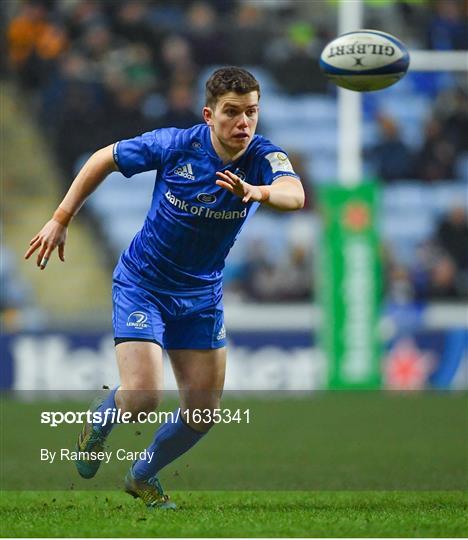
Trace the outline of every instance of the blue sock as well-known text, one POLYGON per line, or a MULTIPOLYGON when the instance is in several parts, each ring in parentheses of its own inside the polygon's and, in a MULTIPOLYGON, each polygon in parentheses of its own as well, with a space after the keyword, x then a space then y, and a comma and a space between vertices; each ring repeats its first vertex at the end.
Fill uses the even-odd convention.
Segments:
POLYGON ((96 408, 96 412, 100 412, 102 416, 102 422, 93 422, 94 427, 98 427, 101 433, 107 436, 113 428, 114 424, 112 421, 112 417, 111 413, 113 409, 117 415, 117 407, 115 401, 115 394, 119 387, 118 385, 117 387, 110 391, 108 395, 100 405, 96 408), (106 419, 105 415, 105 410, 110 410, 106 419), (102 424, 105 422, 105 425, 102 424))
MULTIPOLYGON (((146 479, 155 475, 164 467, 173 461, 187 451, 199 441, 206 433, 198 432, 186 424, 182 419, 182 415, 178 415, 177 421, 171 422, 167 422, 160 427, 156 432, 154 440, 147 449, 148 458, 145 460, 137 460, 133 466, 133 473, 136 478, 141 479, 146 479), (153 452, 151 462, 149 459, 152 452, 153 452)), ((174 419, 177 414, 177 409, 174 414, 174 419)))

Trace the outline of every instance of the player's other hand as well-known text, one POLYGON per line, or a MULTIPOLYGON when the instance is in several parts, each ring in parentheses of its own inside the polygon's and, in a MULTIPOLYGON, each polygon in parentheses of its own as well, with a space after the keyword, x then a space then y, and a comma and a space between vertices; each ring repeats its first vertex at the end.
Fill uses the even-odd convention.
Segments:
POLYGON ((53 219, 49 220, 37 235, 33 237, 29 244, 29 248, 23 258, 28 259, 36 251, 38 250, 36 265, 42 270, 45 268, 55 248, 58 247, 58 254, 61 261, 64 262, 64 252, 67 233, 67 228, 53 219))
POLYGON ((259 186, 252 185, 244 181, 239 177, 230 171, 227 170, 223 172, 218 171, 216 174, 219 178, 216 182, 217 185, 226 189, 237 196, 241 198, 243 203, 251 201, 261 202, 265 200, 265 196, 259 186))

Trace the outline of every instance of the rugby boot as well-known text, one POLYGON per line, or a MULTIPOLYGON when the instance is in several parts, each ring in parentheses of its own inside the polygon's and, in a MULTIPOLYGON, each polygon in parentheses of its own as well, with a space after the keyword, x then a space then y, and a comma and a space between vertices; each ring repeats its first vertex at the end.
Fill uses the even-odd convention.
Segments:
POLYGON ((156 476, 151 477, 147 479, 138 479, 134 477, 132 467, 131 467, 126 476, 125 481, 125 492, 136 498, 140 498, 149 509, 162 509, 166 510, 171 509, 176 509, 176 504, 170 501, 169 496, 165 494, 160 482, 156 476))
MULTIPOLYGON (((89 479, 94 477, 98 470, 102 460, 97 458, 96 454, 104 451, 104 445, 106 437, 97 426, 87 422, 85 422, 77 440, 76 451, 79 453, 83 452, 91 454, 87 459, 84 455, 81 459, 79 454, 78 455, 75 464, 79 474, 84 478, 89 479)), ((91 406, 91 411, 95 411, 102 402, 98 402, 95 406, 91 406)))

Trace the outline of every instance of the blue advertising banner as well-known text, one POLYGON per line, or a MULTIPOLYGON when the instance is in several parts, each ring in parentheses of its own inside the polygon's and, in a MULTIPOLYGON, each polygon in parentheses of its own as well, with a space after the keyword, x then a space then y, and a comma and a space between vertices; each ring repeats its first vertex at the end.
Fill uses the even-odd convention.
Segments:
MULTIPOLYGON (((19 333, 7 334, 0 337, 0 388, 5 389, 32 390, 92 390, 117 383, 118 375, 115 363, 113 340, 109 333, 19 333)), ((326 362, 310 331, 266 331, 237 331, 229 333, 228 364, 226 378, 226 390, 313 390, 326 388, 327 372, 326 362)), ((454 388, 468 388, 468 329, 450 328, 442 330, 419 330, 407 335, 397 335, 386 345, 381 364, 384 387, 391 389, 454 388)), ((170 367, 166 365, 166 389, 175 389, 175 382, 170 367)))

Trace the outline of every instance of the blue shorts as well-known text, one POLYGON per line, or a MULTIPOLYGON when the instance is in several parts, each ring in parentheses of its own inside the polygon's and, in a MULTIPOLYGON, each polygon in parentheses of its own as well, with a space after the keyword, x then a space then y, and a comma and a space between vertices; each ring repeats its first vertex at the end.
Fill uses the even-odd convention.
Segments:
POLYGON ((114 276, 112 292, 113 300, 113 318, 114 336, 117 342, 134 340, 155 342, 165 349, 214 349, 224 347, 226 343, 226 337, 221 287, 211 288, 208 293, 193 295, 181 295, 156 292, 134 284, 119 273, 118 277, 114 276))

